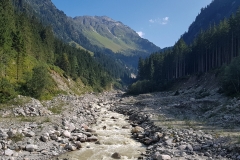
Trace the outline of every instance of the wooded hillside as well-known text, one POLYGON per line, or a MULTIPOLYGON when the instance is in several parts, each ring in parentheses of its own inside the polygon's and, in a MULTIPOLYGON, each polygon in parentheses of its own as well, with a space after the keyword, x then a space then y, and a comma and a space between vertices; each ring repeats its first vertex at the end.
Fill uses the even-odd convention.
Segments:
MULTIPOLYGON (((203 73, 223 66, 228 65, 240 54, 240 8, 235 15, 234 13, 229 19, 225 19, 221 21, 219 25, 212 25, 206 30, 202 31, 197 37, 192 44, 188 45, 184 42, 183 38, 180 38, 174 46, 173 48, 160 53, 154 53, 149 57, 145 59, 139 59, 139 65, 138 76, 139 82, 131 86, 130 92, 147 92, 151 91, 162 90, 173 80, 198 73, 203 73)), ((233 85, 234 90, 238 92, 240 91, 240 81, 239 74, 240 73, 236 72, 237 77, 233 79, 231 85, 233 85)))
POLYGON ((75 80, 79 79, 87 86, 91 86, 94 91, 99 91, 109 86, 113 79, 107 71, 103 69, 103 66, 96 62, 92 56, 87 51, 75 48, 55 38, 51 27, 42 24, 36 16, 29 16, 26 12, 26 8, 21 7, 22 1, 15 0, 11 1, 7 0, 1 0, 0 3, 0 68, 0 102, 3 102, 13 97, 18 94, 29 95, 40 99, 42 96, 53 95, 59 92, 56 84, 48 74, 53 70, 59 74, 67 78, 70 77, 75 80))

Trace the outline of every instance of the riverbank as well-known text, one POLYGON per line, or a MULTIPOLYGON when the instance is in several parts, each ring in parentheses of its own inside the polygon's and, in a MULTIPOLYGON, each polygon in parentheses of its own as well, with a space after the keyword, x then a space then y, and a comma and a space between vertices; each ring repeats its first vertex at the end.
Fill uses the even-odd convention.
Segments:
POLYGON ((82 149, 84 142, 97 142, 98 138, 91 126, 96 123, 97 119, 100 115, 101 107, 106 104, 110 105, 110 103, 116 99, 115 93, 106 92, 106 93, 96 95, 94 94, 86 94, 82 96, 64 95, 60 95, 52 100, 41 102, 35 99, 20 96, 9 105, 1 106, 0 115, 1 115, 0 144, 0 151, 1 159, 30 160, 34 159, 38 160, 42 159, 44 160, 52 158, 67 152, 82 149))
POLYGON ((217 159, 240 159, 239 120, 238 111, 240 108, 240 101, 235 98, 227 98, 220 94, 215 90, 199 90, 195 89, 180 90, 177 92, 165 92, 122 97, 123 92, 107 92, 100 94, 87 94, 82 96, 64 95, 60 95, 52 100, 41 102, 35 99, 20 96, 10 105, 1 107, 0 151, 1 159, 21 160, 44 159, 66 159, 70 160, 81 159, 144 159, 152 160, 167 159, 179 160, 190 159, 204 160, 217 159))
POLYGON ((196 98, 199 94, 198 90, 194 89, 190 89, 186 90, 181 90, 177 92, 164 92, 160 93, 144 94, 136 96, 127 96, 122 98, 113 110, 119 113, 129 116, 130 122, 133 126, 137 126, 137 129, 132 132, 135 139, 147 145, 147 150, 145 154, 146 159, 154 159, 158 160, 165 159, 179 160, 190 159, 202 160, 219 159, 240 159, 239 122, 238 112, 240 105, 240 101, 235 98, 231 99, 217 93, 217 90, 206 91, 207 95, 200 98, 196 98))

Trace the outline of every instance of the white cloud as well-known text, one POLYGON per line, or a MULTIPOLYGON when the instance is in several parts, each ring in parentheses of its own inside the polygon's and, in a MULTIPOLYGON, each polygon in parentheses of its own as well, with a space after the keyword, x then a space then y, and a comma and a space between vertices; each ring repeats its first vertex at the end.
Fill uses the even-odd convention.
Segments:
POLYGON ((155 23, 163 25, 166 25, 169 21, 169 17, 165 17, 163 18, 150 19, 149 22, 151 23, 155 23))
POLYGON ((143 38, 145 34, 146 33, 144 33, 141 31, 137 32, 136 33, 142 38, 143 38))
POLYGON ((151 19, 149 21, 150 23, 154 23, 155 21, 151 19))
POLYGON ((163 17, 163 21, 168 21, 169 19, 169 17, 165 17, 164 19, 163 17))
POLYGON ((169 17, 164 17, 162 20, 161 24, 164 25, 166 25, 168 23, 169 19, 169 17))

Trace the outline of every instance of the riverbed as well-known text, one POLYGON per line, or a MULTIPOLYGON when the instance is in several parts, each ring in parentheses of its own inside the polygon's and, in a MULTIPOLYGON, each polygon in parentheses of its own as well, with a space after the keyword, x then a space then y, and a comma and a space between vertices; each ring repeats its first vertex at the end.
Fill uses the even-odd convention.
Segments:
POLYGON ((82 143, 82 147, 79 151, 69 152, 60 156, 59 159, 63 159, 66 158, 70 160, 107 160, 114 159, 112 156, 114 153, 121 157, 121 159, 128 160, 134 160, 141 156, 141 153, 145 152, 145 146, 142 144, 136 141, 132 138, 131 130, 131 126, 128 121, 126 116, 118 113, 109 111, 109 106, 106 105, 101 107, 100 115, 97 120, 97 123, 90 127, 97 132, 93 133, 98 137, 98 141, 94 143, 90 142, 82 143))

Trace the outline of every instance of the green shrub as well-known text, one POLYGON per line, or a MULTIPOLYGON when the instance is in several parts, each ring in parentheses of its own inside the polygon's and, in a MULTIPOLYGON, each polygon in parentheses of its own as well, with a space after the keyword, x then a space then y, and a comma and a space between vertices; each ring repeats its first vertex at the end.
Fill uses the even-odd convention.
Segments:
POLYGON ((33 70, 32 74, 27 74, 29 75, 25 78, 26 80, 25 84, 21 84, 21 86, 20 90, 21 94, 33 97, 38 99, 45 100, 50 99, 55 95, 59 93, 59 91, 56 84, 49 74, 48 71, 47 66, 45 65, 38 65, 34 67, 33 70))
POLYGON ((144 80, 142 81, 138 81, 134 83, 129 87, 128 92, 130 94, 139 94, 143 93, 152 92, 154 90, 154 86, 155 86, 153 82, 152 81, 144 80))
POLYGON ((17 94, 15 91, 14 87, 7 79, 3 78, 0 81, 0 103, 4 103, 10 100, 11 99, 15 98, 17 94))
POLYGON ((222 82, 223 91, 228 95, 239 95, 240 91, 240 57, 236 57, 225 69, 222 77, 221 84, 222 82))

